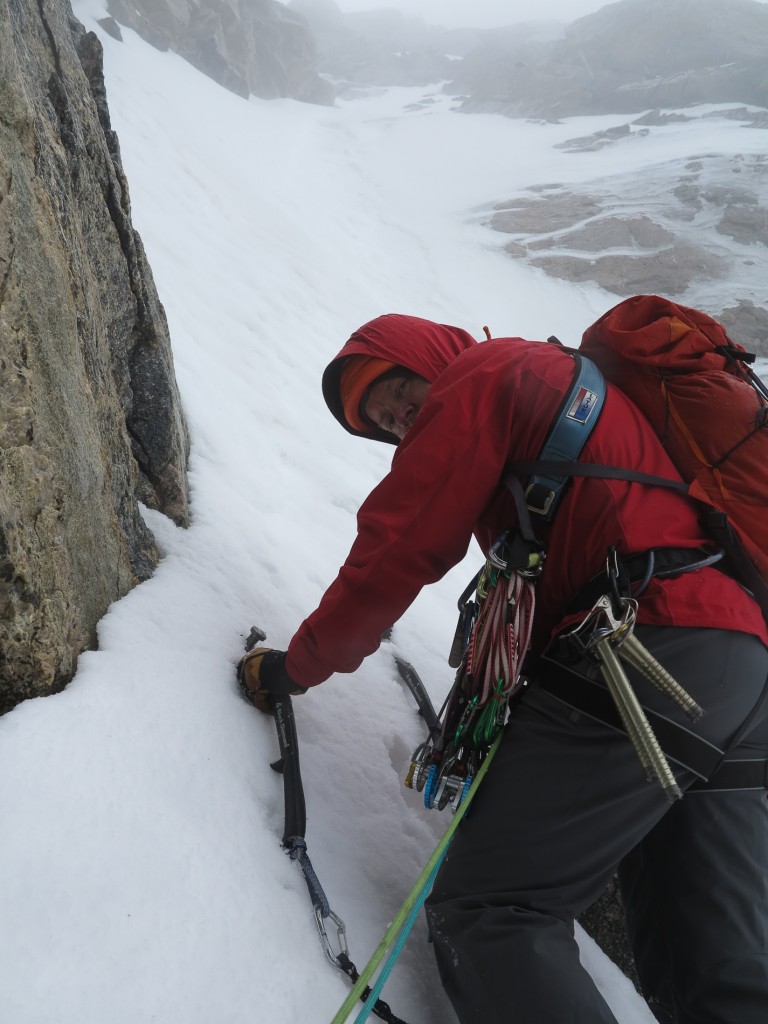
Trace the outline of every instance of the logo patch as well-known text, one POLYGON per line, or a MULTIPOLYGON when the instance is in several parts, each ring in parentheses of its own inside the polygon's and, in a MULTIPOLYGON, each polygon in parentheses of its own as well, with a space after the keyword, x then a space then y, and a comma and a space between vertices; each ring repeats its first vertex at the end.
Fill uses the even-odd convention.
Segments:
POLYGON ((579 388, 577 395, 566 413, 566 417, 581 424, 587 423, 597 405, 597 394, 583 386, 579 388))

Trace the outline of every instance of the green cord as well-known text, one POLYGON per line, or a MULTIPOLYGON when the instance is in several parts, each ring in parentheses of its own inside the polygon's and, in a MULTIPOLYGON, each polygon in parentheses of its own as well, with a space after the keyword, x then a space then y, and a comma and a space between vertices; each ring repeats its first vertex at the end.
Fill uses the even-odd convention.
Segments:
POLYGON ((502 693, 504 681, 503 677, 498 680, 493 693, 482 710, 473 730, 472 741, 477 746, 482 746, 492 741, 495 737, 497 731, 503 722, 504 712, 507 704, 502 693))
POLYGON ((462 818, 470 805, 481 782, 500 744, 503 733, 500 731, 481 766, 465 798, 460 804, 447 829, 386 932, 346 999, 330 1024, 344 1024, 355 1007, 369 981, 384 957, 388 949, 396 939, 410 912, 417 902, 430 877, 444 855, 462 818))

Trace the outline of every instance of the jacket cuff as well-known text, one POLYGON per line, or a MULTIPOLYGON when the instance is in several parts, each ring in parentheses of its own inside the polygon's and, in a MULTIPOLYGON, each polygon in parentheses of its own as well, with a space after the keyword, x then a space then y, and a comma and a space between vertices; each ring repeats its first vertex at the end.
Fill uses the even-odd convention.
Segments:
POLYGON ((271 651, 263 657, 260 673, 260 678, 265 689, 276 695, 294 695, 306 692, 306 688, 301 686, 291 678, 285 668, 286 652, 278 651, 271 651))

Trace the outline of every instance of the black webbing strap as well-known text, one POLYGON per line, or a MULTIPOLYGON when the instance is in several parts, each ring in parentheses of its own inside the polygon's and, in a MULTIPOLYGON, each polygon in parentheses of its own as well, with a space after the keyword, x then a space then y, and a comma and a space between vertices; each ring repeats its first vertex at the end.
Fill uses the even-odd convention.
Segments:
MULTIPOLYGON (((624 731, 618 712, 607 688, 550 658, 545 655, 539 659, 535 676, 537 686, 575 710, 588 716, 620 732, 624 731)), ((644 708, 645 713, 666 756, 692 771, 701 779, 708 779, 724 756, 724 751, 700 737, 687 728, 652 710, 644 708)))
MULTIPOLYGON (((682 725, 644 706, 644 711, 664 753, 669 758, 695 774, 701 781, 694 784, 691 790, 712 789, 745 789, 768 788, 768 760, 728 761, 726 752, 682 725)), ((536 686, 573 709, 620 732, 624 731, 617 709, 606 687, 545 655, 536 663, 543 670, 535 674, 536 686)))
MULTIPOLYGON (((404 1024, 406 1023, 396 1016, 391 1009, 388 1003, 378 998, 371 1012, 376 1016, 390 1024, 404 1024)), ((342 953, 339 958, 341 968, 348 976, 354 985, 360 976, 354 964, 349 959, 347 955, 342 953)), ((367 1002, 372 990, 367 984, 361 994, 361 1000, 363 1003, 367 1002)))
POLYGON ((759 605, 768 624, 768 585, 747 553, 728 518, 727 514, 715 508, 707 509, 705 517, 707 529, 718 544, 723 548, 734 575, 752 594, 759 605))
POLYGON ((755 721, 762 712, 768 700, 768 678, 766 678, 761 694, 749 714, 729 742, 726 757, 710 779, 705 783, 696 783, 692 789, 725 790, 760 789, 768 787, 768 761, 756 759, 740 760, 727 760, 727 754, 738 746, 741 741, 750 731, 755 721))
POLYGON ((525 476, 536 473, 576 477, 585 477, 622 480, 650 485, 667 487, 687 494, 689 490, 688 483, 641 472, 627 468, 574 461, 525 460, 506 465, 507 471, 518 476, 525 476))
POLYGON ((768 789, 768 760, 725 760, 718 768, 712 778, 707 781, 697 781, 687 792, 748 790, 759 789, 768 789))

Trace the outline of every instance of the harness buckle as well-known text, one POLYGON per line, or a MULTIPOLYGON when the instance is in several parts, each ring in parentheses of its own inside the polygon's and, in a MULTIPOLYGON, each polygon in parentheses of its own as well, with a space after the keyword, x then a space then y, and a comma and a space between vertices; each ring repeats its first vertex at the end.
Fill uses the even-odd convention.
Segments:
POLYGON ((555 490, 549 489, 539 483, 533 482, 528 485, 524 492, 527 506, 530 511, 536 514, 544 516, 548 513, 557 496, 555 490))

